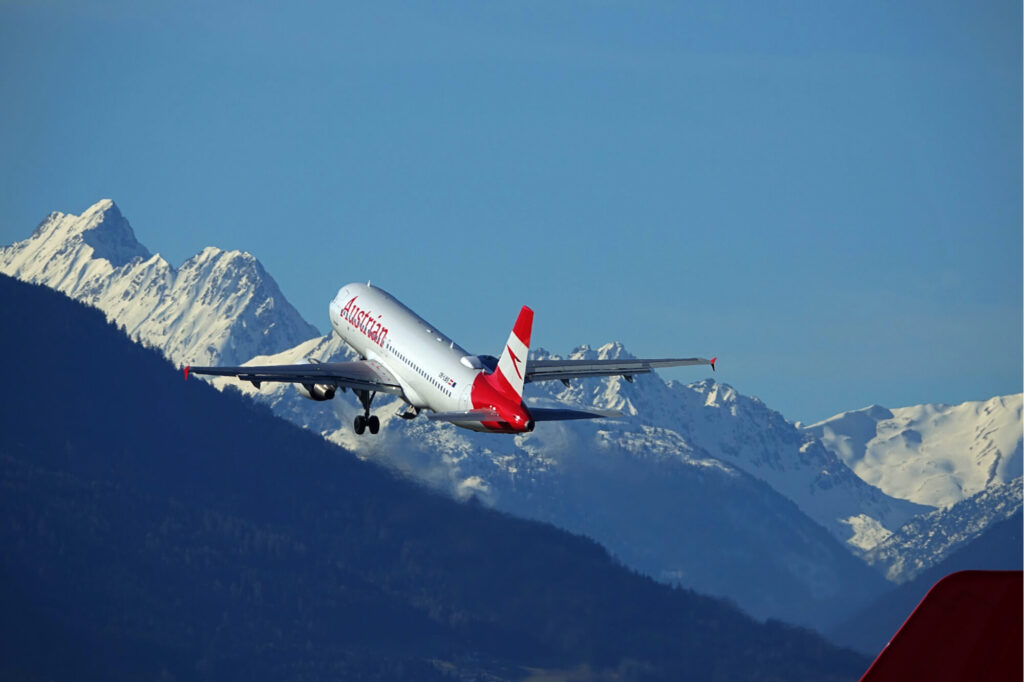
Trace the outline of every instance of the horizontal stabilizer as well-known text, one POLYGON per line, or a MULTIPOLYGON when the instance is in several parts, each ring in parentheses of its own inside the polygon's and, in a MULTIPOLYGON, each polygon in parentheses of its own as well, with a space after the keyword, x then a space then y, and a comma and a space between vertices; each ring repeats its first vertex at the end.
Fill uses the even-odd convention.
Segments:
MULTIPOLYGON (((527 407, 531 419, 536 422, 587 419, 612 418, 622 417, 623 413, 614 410, 551 408, 527 407)), ((500 422, 504 420, 497 411, 487 408, 481 408, 464 411, 432 413, 427 414, 429 419, 453 422, 500 422)))
POLYGON ((559 408, 545 408, 529 407, 529 413, 535 422, 587 419, 610 418, 616 418, 624 416, 622 412, 614 410, 608 410, 590 409, 586 410, 559 408))
POLYGON ((628 378, 638 374, 646 374, 656 369, 679 366, 710 365, 715 370, 716 357, 710 360, 703 358, 666 358, 662 359, 617 359, 595 360, 532 360, 528 362, 525 374, 525 383, 550 380, 566 380, 582 378, 610 376, 624 376, 628 378))

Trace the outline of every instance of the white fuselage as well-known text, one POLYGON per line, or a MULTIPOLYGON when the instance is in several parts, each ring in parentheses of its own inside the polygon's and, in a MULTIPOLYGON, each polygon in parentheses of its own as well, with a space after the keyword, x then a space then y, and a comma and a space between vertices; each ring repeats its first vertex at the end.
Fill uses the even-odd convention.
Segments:
POLYGON ((425 408, 438 412, 469 410, 473 407, 471 395, 473 384, 481 370, 463 363, 462 358, 469 356, 468 352, 385 291, 363 284, 349 284, 341 288, 329 305, 331 325, 336 334, 363 358, 379 362, 397 378, 403 390, 405 400, 416 408, 425 408))

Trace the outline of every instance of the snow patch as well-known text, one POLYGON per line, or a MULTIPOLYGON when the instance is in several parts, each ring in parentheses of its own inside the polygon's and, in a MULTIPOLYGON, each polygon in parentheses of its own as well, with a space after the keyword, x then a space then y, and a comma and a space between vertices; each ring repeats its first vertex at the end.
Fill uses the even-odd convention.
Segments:
POLYGON ((861 550, 868 550, 874 547, 892 535, 892 531, 885 528, 876 520, 864 514, 857 514, 841 521, 852 529, 853 535, 848 541, 849 544, 861 550))
POLYGON ((132 338, 159 350, 177 364, 238 364, 254 356, 287 349, 317 333, 284 298, 275 282, 251 254, 208 247, 176 269, 161 257, 153 255, 137 241, 134 232, 113 201, 104 198, 78 216, 54 212, 40 224, 28 239, 0 249, 0 271, 28 282, 46 285, 104 311, 109 319, 122 326, 132 338))

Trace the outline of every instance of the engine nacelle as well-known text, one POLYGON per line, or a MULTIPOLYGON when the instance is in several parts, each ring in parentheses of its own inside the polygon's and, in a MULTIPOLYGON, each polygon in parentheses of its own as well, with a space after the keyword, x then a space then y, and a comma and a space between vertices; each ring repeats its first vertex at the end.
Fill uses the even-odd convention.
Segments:
POLYGON ((324 401, 333 399, 336 392, 336 386, 317 384, 297 384, 296 388, 301 395, 306 398, 315 401, 324 401))

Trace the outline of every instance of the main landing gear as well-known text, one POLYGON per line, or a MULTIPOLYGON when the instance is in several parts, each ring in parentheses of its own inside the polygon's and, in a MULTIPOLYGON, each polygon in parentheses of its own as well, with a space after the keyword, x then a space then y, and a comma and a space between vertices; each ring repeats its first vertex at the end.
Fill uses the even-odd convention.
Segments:
POLYGON ((356 434, 362 435, 368 427, 371 434, 377 434, 380 427, 380 423, 378 417, 374 415, 369 416, 357 415, 354 422, 354 429, 356 434))
POLYGON ((368 427, 371 434, 376 434, 379 432, 380 424, 378 417, 374 415, 370 416, 370 407, 375 394, 365 390, 354 391, 364 409, 364 414, 356 416, 354 422, 354 430, 357 435, 362 435, 368 427))

